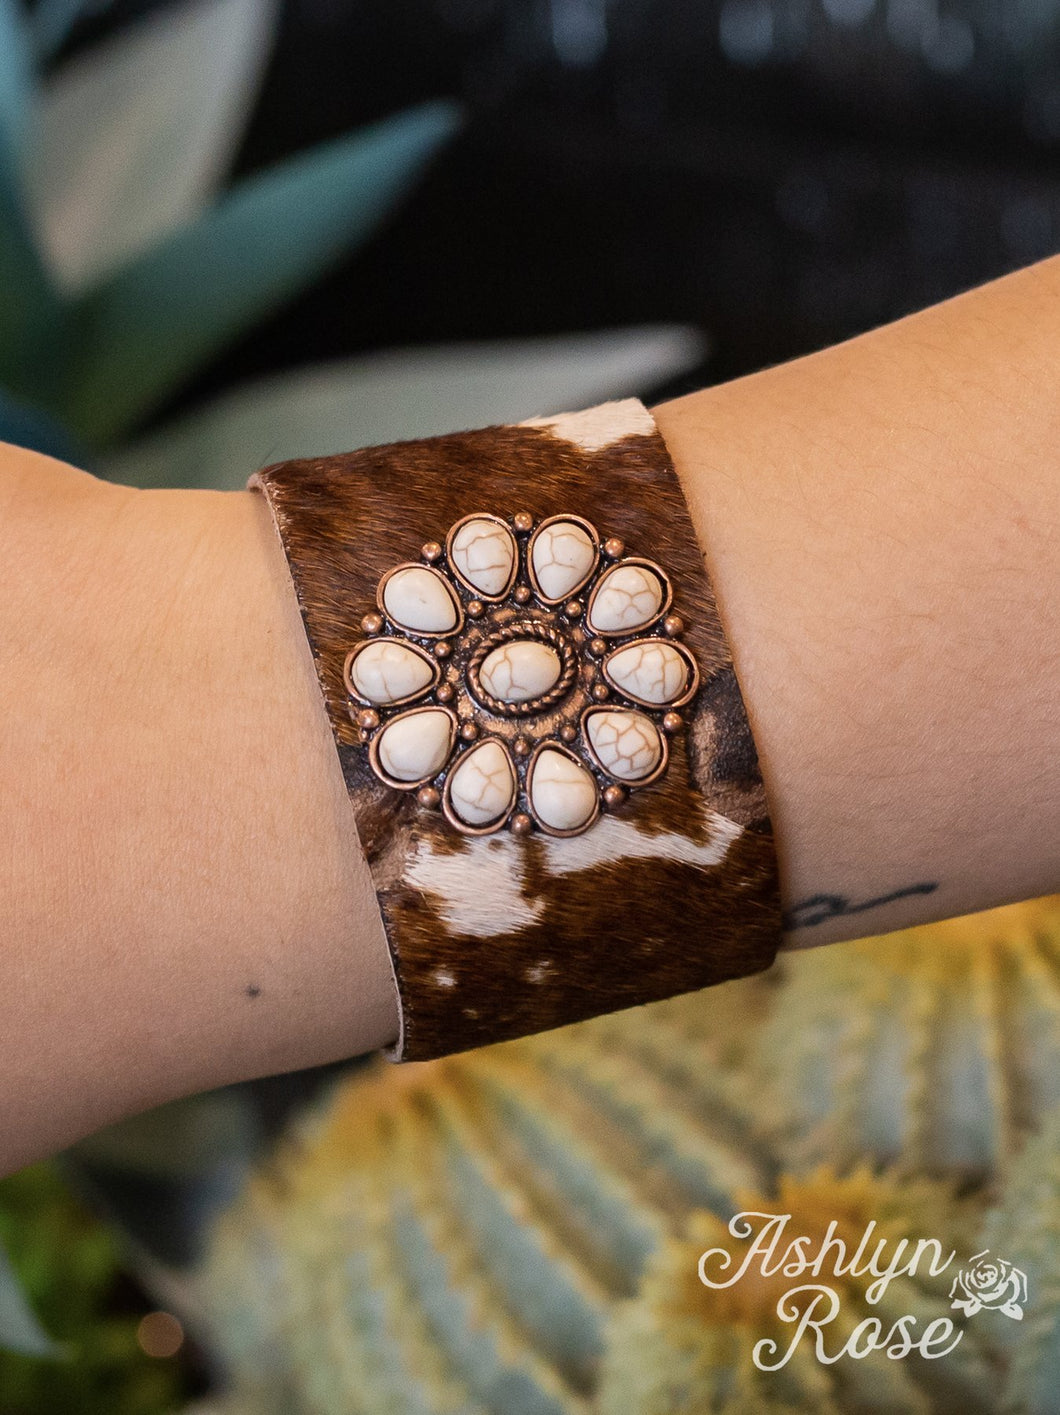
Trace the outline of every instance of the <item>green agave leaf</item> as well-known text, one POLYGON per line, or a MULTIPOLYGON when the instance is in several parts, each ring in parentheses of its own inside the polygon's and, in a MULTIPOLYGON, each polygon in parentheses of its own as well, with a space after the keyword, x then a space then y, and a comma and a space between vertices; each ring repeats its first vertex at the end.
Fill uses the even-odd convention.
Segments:
POLYGON ((29 199, 47 256, 61 286, 79 291, 201 211, 229 162, 257 90, 274 29, 277 0, 194 0, 155 14, 62 66, 42 89, 33 160, 28 173, 29 199))
POLYGON ((704 355, 704 341, 699 332, 684 326, 656 326, 499 343, 482 343, 405 351, 396 350, 255 382, 104 460, 99 470, 113 480, 140 486, 181 486, 242 487, 253 468, 288 457, 322 455, 369 445, 509 421, 641 392, 698 364, 704 355))
POLYGON ((80 459, 73 443, 63 428, 44 412, 19 402, 0 390, 0 440, 31 449, 76 464, 80 459))
POLYGON ((15 187, 0 174, 0 384, 26 401, 54 405, 61 387, 66 356, 62 335, 67 322, 60 299, 41 263, 15 187))
POLYGON ((41 1326, 25 1298, 18 1280, 4 1251, 0 1247, 0 1349, 36 1356, 53 1357, 61 1354, 60 1348, 51 1340, 41 1326))
POLYGON ((155 1285, 159 1262, 168 1269, 186 1264, 193 1259, 213 1219, 239 1189, 262 1145, 262 1122, 254 1096, 240 1085, 182 1099, 130 1118, 88 1136, 62 1153, 62 1169, 73 1187, 107 1223, 110 1230, 121 1234, 132 1264, 151 1285, 155 1285))
POLYGON ((41 265, 24 205, 21 182, 25 163, 25 148, 34 96, 32 63, 19 0, 0 0, 0 383, 31 399, 41 389, 50 387, 52 368, 47 356, 59 331, 61 314, 58 299, 41 265))
POLYGON ((457 128, 458 110, 451 104, 433 103, 414 109, 301 156, 243 183, 197 223, 180 229, 89 292, 78 305, 81 335, 78 372, 68 406, 69 422, 87 441, 105 444, 122 435, 216 350, 310 282, 337 257, 367 237, 409 187, 439 146, 457 128))
POLYGON ((19 152, 28 127, 33 85, 31 55, 26 27, 19 0, 0 0, 0 149, 10 156, 19 152))
POLYGON ((249 1102, 234 1088, 180 1099, 103 1129, 78 1142, 66 1155, 110 1169, 165 1179, 190 1178, 220 1167, 240 1169, 248 1164, 259 1141, 258 1125, 249 1102))
POLYGON ((87 10, 98 14, 109 7, 110 0, 38 0, 26 19, 34 50, 39 61, 49 58, 58 51, 80 16, 87 10))

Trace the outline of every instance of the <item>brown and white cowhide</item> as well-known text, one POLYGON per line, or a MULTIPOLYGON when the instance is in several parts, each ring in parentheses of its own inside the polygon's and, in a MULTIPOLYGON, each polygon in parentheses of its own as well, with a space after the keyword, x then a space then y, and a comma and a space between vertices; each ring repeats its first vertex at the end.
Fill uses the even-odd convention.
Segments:
POLYGON ((402 1032, 393 1057, 419 1060, 523 1035, 710 985, 768 967, 782 938, 775 848, 755 748, 707 571, 674 469, 650 413, 635 399, 575 413, 272 466, 250 480, 267 495, 285 549, 367 860, 377 889, 402 1005, 402 1032), (665 567, 675 589, 672 610, 685 621, 683 640, 699 665, 700 686, 682 711, 687 727, 671 739, 668 770, 578 836, 557 839, 538 831, 477 836, 455 833, 441 814, 423 809, 414 792, 393 790, 373 773, 351 710, 342 668, 382 576, 470 513, 482 510, 506 517, 528 511, 536 523, 559 512, 583 517, 636 553, 665 567))

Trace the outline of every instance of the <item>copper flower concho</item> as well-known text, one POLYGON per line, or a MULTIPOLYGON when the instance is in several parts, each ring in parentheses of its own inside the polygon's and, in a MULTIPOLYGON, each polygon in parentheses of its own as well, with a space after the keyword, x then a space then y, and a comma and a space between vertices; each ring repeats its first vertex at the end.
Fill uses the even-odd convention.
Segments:
POLYGON ((664 569, 650 560, 626 555, 622 540, 600 537, 590 521, 572 514, 552 515, 536 525, 526 512, 510 518, 476 511, 453 524, 445 541, 424 544, 421 561, 396 564, 378 582, 377 608, 361 619, 364 636, 346 655, 344 679, 371 768, 382 782, 401 791, 416 791, 422 807, 441 810, 454 829, 475 836, 507 828, 522 835, 535 827, 552 836, 577 835, 667 770, 668 737, 683 726, 679 708, 696 693, 700 676, 694 656, 679 640, 684 624, 670 612, 673 590, 664 569))

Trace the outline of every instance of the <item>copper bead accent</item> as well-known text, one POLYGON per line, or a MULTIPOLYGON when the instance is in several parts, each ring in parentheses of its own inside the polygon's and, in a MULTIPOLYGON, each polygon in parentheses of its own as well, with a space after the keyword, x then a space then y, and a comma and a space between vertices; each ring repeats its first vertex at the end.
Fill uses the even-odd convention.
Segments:
POLYGON ((357 725, 365 731, 370 731, 378 727, 380 720, 379 714, 373 709, 364 709, 357 713, 356 719, 357 725))
POLYGON ((612 783, 603 789, 602 798, 605 806, 609 809, 614 809, 621 805, 627 798, 628 792, 624 787, 612 783))
POLYGON ((672 735, 681 730, 683 723, 683 719, 679 713, 674 711, 668 711, 662 718, 661 726, 666 733, 672 735))
POLYGON ((617 559, 622 556, 625 550, 625 543, 620 537, 607 537, 602 544, 602 549, 605 556, 609 559, 617 559))
POLYGON ((531 831, 533 822, 530 816, 524 812, 518 812, 511 817, 509 827, 512 833, 518 836, 522 836, 527 834, 531 831))
POLYGON ((443 547, 436 541, 430 541, 423 544, 421 552, 423 559, 430 563, 439 560, 443 552, 443 547))
POLYGON ((529 755, 531 748, 531 744, 528 738, 524 736, 517 736, 512 743, 512 749, 517 756, 522 757, 529 755))
POLYGON ((607 653, 607 642, 603 638, 595 637, 588 643, 589 651, 594 657, 601 658, 607 653))
POLYGON ((467 603, 466 610, 469 617, 475 619, 480 618, 484 612, 485 607, 482 601, 477 599, 472 599, 467 603))
POLYGON ((564 607, 564 613, 567 618, 572 619, 580 618, 583 612, 583 606, 582 602, 576 599, 571 599, 564 607))
POLYGON ((462 739, 466 741, 472 741, 477 738, 479 730, 475 720, 467 720, 461 726, 459 730, 459 734, 462 739))
POLYGON ((684 631, 685 625, 681 617, 677 615, 668 615, 663 622, 663 629, 666 635, 670 637, 677 637, 684 631))
POLYGON ((441 800, 441 792, 430 784, 419 789, 417 793, 417 802, 426 809, 434 810, 439 807, 441 800))
POLYGON ((593 686, 591 695, 594 701, 598 702, 603 702, 607 701, 610 695, 609 690, 606 684, 602 682, 598 682, 593 686))
POLYGON ((433 652, 438 659, 443 660, 449 657, 452 652, 452 645, 447 641, 443 640, 438 642, 434 645, 433 652))
POLYGON ((560 737, 564 742, 570 743, 576 740, 578 733, 577 729, 573 724, 567 723, 560 728, 560 737))
POLYGON ((533 527, 533 516, 528 512, 522 511, 517 513, 513 517, 513 524, 517 532, 525 533, 530 531, 533 527))
POLYGON ((361 623, 361 627, 364 633, 368 635, 374 635, 380 633, 384 626, 384 620, 381 614, 374 612, 368 612, 362 618, 361 623))
POLYGON ((439 702, 447 703, 452 700, 455 691, 453 685, 449 683, 443 683, 437 688, 435 696, 439 702))
POLYGON ((531 592, 528 586, 524 585, 518 585, 514 591, 514 600, 521 605, 526 604, 531 599, 531 592))

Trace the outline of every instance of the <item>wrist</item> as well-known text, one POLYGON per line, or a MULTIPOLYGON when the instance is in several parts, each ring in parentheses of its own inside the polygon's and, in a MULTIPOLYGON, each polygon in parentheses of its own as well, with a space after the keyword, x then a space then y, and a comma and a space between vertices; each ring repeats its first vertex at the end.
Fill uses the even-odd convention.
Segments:
POLYGON ((172 613, 152 586, 149 613, 158 613, 179 634, 167 669, 176 689, 166 700, 170 732, 184 737, 186 752, 168 752, 186 869, 175 882, 171 924, 184 938, 212 939, 214 948, 193 947, 192 976, 207 979, 227 1001, 213 1016, 217 1031, 205 1051, 223 1070, 209 1084, 330 1061, 379 1047, 396 1035, 396 1003, 382 926, 336 758, 286 565, 260 498, 249 493, 162 492, 145 494, 146 541, 174 563, 172 613))
POLYGON ((10 828, 0 866, 8 967, 16 983, 0 1003, 0 1058, 5 1072, 2 1164, 19 1164, 131 1111, 234 1080, 336 1059, 384 1044, 396 1034, 396 1010, 385 946, 281 554, 256 498, 247 493, 143 492, 107 485, 47 459, 5 452, 0 487, 9 550, 0 577, 7 610, 0 690, 6 732, 0 747, 0 805, 10 828), (79 1056, 78 1081, 40 1106, 41 1078, 68 1077, 71 1050, 79 1056))

